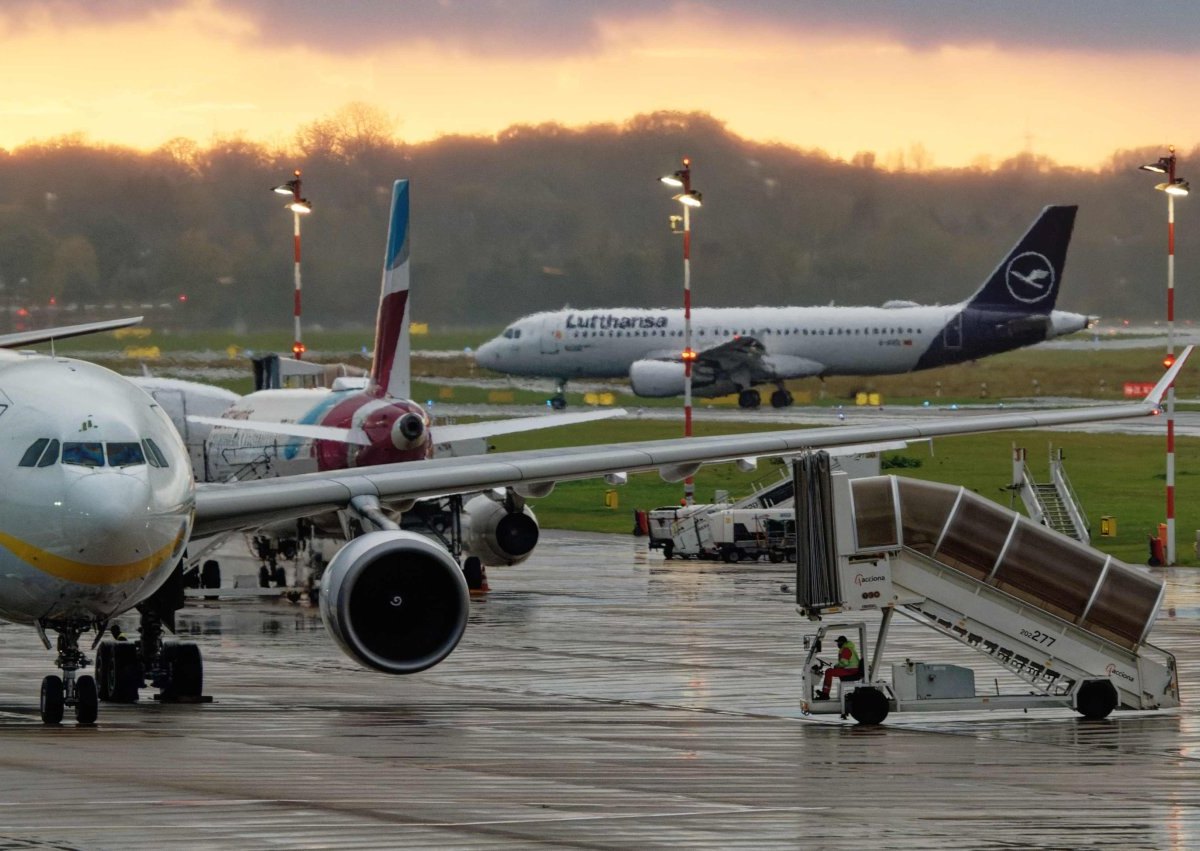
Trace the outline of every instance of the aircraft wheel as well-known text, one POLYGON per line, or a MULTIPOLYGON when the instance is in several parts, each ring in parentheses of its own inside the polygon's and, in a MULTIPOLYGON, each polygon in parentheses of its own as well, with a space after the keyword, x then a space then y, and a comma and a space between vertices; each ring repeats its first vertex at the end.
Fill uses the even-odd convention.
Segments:
POLYGON ((200 649, 196 644, 188 642, 169 645, 164 649, 169 673, 169 685, 163 690, 164 696, 176 699, 200 698, 203 690, 203 670, 200 649))
POLYGON ((60 677, 56 675, 48 675, 42 680, 40 699, 40 711, 43 724, 54 725, 61 723, 63 716, 64 706, 63 683, 60 677))
POLYGON ((114 642, 103 640, 97 648, 95 666, 95 678, 98 685, 98 698, 106 701, 111 699, 109 684, 113 676, 112 646, 114 642))
POLYGON ((771 563, 776 564, 781 563, 784 559, 784 554, 782 551, 773 549, 768 552, 768 559, 771 563))
POLYGON ((483 568, 481 560, 475 556, 471 556, 464 560, 462 567, 462 571, 465 579, 470 590, 481 590, 483 587, 483 568))
POLYGON ((738 398, 739 407, 746 409, 755 409, 759 407, 761 403, 761 397, 759 391, 752 389, 740 391, 738 398))
POLYGON ((98 715, 98 701, 97 684, 93 677, 85 675, 78 678, 75 685, 76 701, 75 707, 76 719, 80 725, 91 725, 96 722, 98 715))
POLYGON ((786 390, 776 390, 771 395, 770 399, 772 407, 779 409, 788 407, 792 405, 794 400, 792 394, 786 390))
POLYGON ((878 689, 873 687, 866 686, 855 689, 848 697, 848 712, 861 725, 878 725, 885 720, 889 712, 888 698, 878 689))
POLYGON ((1093 680, 1085 683, 1080 687, 1076 701, 1076 710, 1088 720, 1103 720, 1118 706, 1119 698, 1115 685, 1108 681, 1093 680))
POLYGON ((673 547, 673 542, 669 541, 663 545, 663 553, 664 559, 668 560, 672 559, 674 554, 673 547))
POLYGON ((564 410, 567 406, 567 401, 564 395, 556 395, 550 399, 551 407, 555 410, 564 410))
POLYGON ((136 645, 128 642, 113 642, 108 645, 109 649, 109 665, 102 676, 99 664, 97 666, 97 678, 101 699, 117 703, 134 703, 138 701, 142 678, 141 667, 136 645))
POLYGON ((219 588, 221 583, 221 578, 219 562, 212 559, 205 561, 201 570, 200 579, 201 588, 219 588))

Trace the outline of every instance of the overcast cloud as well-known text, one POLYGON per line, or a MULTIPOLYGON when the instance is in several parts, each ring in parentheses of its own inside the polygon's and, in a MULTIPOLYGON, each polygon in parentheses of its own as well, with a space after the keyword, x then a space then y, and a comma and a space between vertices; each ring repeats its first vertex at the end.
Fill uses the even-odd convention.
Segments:
MULTIPOLYGON (((884 37, 919 51, 946 46, 993 45, 1006 51, 1045 49, 1116 53, 1145 52, 1194 54, 1200 29, 1200 4, 1192 0, 1154 0, 1145 4, 1116 0, 860 0, 851 3, 826 0, 659 0, 587 0, 345 0, 211 0, 216 6, 256 22, 260 39, 338 55, 415 42, 434 43, 484 55, 526 55, 558 56, 591 52, 599 44, 601 21, 635 21, 671 10, 724 18, 733 24, 762 25, 806 35, 884 37)), ((19 29, 33 19, 47 19, 64 28, 131 21, 186 5, 190 0, 4 0, 0 13, 7 26, 19 29)))

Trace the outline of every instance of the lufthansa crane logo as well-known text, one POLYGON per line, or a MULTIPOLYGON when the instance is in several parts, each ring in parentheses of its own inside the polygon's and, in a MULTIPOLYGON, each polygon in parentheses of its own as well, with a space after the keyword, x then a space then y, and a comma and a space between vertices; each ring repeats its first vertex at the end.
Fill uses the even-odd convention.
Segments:
POLYGON ((1054 267, 1045 256, 1037 252, 1025 252, 1012 259, 1006 268, 1005 277, 1007 287, 1011 295, 1018 301, 1031 304, 1041 301, 1053 293, 1056 281, 1054 267))

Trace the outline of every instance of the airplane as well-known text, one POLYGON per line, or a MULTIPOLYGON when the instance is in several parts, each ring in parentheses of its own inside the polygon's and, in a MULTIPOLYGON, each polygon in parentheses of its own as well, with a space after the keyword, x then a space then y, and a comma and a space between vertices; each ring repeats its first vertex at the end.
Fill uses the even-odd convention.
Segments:
MULTIPOLYGON (((620 408, 434 426, 425 408, 411 398, 409 308, 410 279, 409 216, 409 180, 394 181, 371 368, 367 377, 338 377, 329 388, 279 388, 257 390, 214 411, 212 406, 230 394, 202 384, 141 377, 133 379, 169 412, 182 434, 194 436, 189 442, 198 480, 212 482, 293 475, 306 472, 342 470, 432 457, 435 446, 452 447, 482 443, 494 436, 598 420, 625 414, 620 408)), ((482 587, 484 567, 521 563, 532 551, 540 534, 535 514, 526 506, 482 493, 465 500, 453 499, 440 506, 421 505, 418 520, 425 520, 433 531, 442 530, 452 551, 463 559, 471 587, 482 587)), ((301 533, 295 522, 277 524, 259 532, 256 543, 274 571, 276 554, 307 549, 311 557, 324 557, 312 544, 314 534, 345 539, 343 518, 331 516, 306 520, 301 533)))
POLYGON ((522 498, 544 497, 561 481, 656 470, 667 481, 681 481, 707 463, 734 461, 751 467, 755 459, 847 445, 1144 416, 1157 413, 1159 403, 1193 350, 1189 346, 1141 403, 931 419, 913 424, 890 423, 524 451, 468 457, 424 458, 357 469, 333 468, 291 476, 216 484, 194 482, 186 446, 162 407, 130 380, 95 364, 70 358, 0 349, 0 464, 10 471, 0 501, 0 618, 36 629, 47 650, 57 634, 55 664, 62 672, 42 679, 39 707, 43 723, 60 724, 67 706, 81 725, 96 723, 100 700, 132 704, 147 679, 163 700, 204 701, 202 657, 197 644, 164 640, 183 601, 182 561, 188 545, 196 539, 331 511, 353 514, 361 531, 334 554, 320 585, 320 610, 324 624, 340 648, 364 667, 391 674, 411 674, 434 666, 452 652, 465 631, 471 598, 460 566, 447 549, 427 537, 400 529, 384 507, 431 497, 502 489, 522 498), (140 617, 138 641, 101 638, 115 619, 134 610, 140 617), (81 637, 94 630, 95 675, 82 673, 92 662, 80 647, 81 637))
MULTIPOLYGON (((972 296, 957 304, 924 306, 908 301, 888 301, 880 307, 793 307, 699 308, 692 312, 693 394, 707 398, 737 393, 741 408, 758 408, 762 399, 755 385, 774 383, 769 403, 779 409, 794 402, 784 380, 837 375, 870 375, 903 373, 963 362, 1033 344, 1090 327, 1092 317, 1054 310, 1077 206, 1048 206, 972 296)), ((684 392, 684 318, 682 309, 613 308, 540 312, 521 318, 475 351, 477 365, 513 375, 556 378, 556 392, 549 402, 556 410, 566 407, 565 385, 572 378, 628 378, 635 394, 646 397, 677 396, 684 392)))

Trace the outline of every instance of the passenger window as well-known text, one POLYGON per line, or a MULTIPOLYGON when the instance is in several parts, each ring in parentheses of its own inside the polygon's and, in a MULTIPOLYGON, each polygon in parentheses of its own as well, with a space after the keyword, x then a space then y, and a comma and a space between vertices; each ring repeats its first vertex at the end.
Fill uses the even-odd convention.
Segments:
POLYGON ((167 461, 164 455, 156 444, 152 439, 148 438, 142 441, 143 445, 146 450, 146 456, 152 465, 158 467, 165 468, 169 466, 167 461))
POLYGON ((62 462, 65 464, 90 467, 104 467, 104 455, 102 443, 80 442, 68 442, 63 444, 62 451, 62 462))
POLYGON ((48 438, 40 438, 33 443, 25 452, 20 461, 18 466, 25 467, 35 467, 39 458, 40 458, 49 442, 48 438))
POLYGON ((141 444, 135 442, 124 442, 120 443, 107 443, 105 448, 109 465, 115 467, 123 467, 137 465, 146 463, 141 444))

